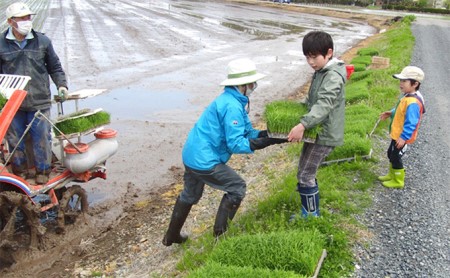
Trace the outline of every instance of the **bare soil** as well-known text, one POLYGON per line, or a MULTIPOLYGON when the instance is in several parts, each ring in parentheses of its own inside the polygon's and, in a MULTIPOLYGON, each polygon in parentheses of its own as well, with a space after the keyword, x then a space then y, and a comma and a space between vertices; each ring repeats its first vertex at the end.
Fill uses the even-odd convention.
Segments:
MULTIPOLYGON (((153 182, 165 182, 157 190, 143 193, 133 185, 133 177, 124 177, 115 183, 127 183, 126 193, 116 201, 122 204, 116 208, 112 203, 95 206, 88 214, 68 229, 64 235, 58 235, 49 228, 42 243, 43 248, 39 250, 30 250, 18 256, 18 262, 9 268, 4 268, 0 273, 1 277, 87 277, 103 275, 105 277, 140 277, 144 276, 179 277, 184 276, 175 269, 176 263, 183 254, 183 250, 178 246, 165 247, 160 243, 168 223, 175 199, 182 188, 182 179, 183 169, 176 166, 169 166, 170 174, 163 180, 153 182), (100 220, 112 216, 116 219, 111 222, 105 222, 100 220)), ((284 146, 274 146, 250 155, 234 156, 230 162, 231 166, 238 170, 247 181, 249 185, 247 197, 240 210, 242 212, 256 200, 264 196, 267 182, 262 179, 260 174, 264 166, 271 165, 281 170, 292 167, 296 162, 286 161, 282 150, 284 146)), ((190 231, 190 238, 194 239, 205 232, 210 232, 216 211, 222 193, 207 188, 199 204, 195 205, 183 230, 190 231)), ((379 29, 388 28, 389 21, 384 17, 283 5, 282 8, 308 13, 351 19, 364 20, 379 29)), ((366 46, 375 36, 363 41, 347 52, 340 58, 347 62, 356 54, 357 49, 366 46)), ((119 175, 126 175, 126 164, 138 165, 142 162, 132 157, 125 161, 115 161, 122 169, 119 175)), ((307 84, 292 91, 290 98, 301 98, 304 94, 307 84)), ((177 125, 166 127, 170 134, 177 134, 177 125)), ((257 1, 259 5, 275 5, 271 3, 257 1)), ((263 123, 257 123, 257 127, 264 128, 263 123)), ((256 3, 256 1, 244 1, 248 3, 256 3)), ((171 139, 162 139, 167 143, 171 139)), ((165 163, 162 159, 159 163, 165 163)))

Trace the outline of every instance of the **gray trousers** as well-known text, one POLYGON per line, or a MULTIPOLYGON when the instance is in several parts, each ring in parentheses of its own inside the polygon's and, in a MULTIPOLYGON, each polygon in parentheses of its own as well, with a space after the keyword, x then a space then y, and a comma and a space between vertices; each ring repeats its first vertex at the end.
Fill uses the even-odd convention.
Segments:
POLYGON ((323 160, 327 157, 334 148, 331 146, 327 146, 304 142, 303 145, 299 161, 298 168, 297 179, 300 187, 316 187, 316 177, 318 169, 323 160))
POLYGON ((225 164, 218 164, 211 170, 202 171, 193 169, 185 165, 184 180, 184 188, 180 195, 180 201, 190 204, 196 204, 202 196, 205 184, 206 184, 216 189, 226 192, 230 200, 234 203, 238 203, 245 197, 246 191, 246 183, 232 168, 225 164))

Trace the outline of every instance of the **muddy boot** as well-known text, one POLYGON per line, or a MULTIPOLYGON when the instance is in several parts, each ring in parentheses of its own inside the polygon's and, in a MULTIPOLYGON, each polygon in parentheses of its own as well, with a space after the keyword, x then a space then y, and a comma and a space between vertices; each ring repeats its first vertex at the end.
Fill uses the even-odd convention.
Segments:
POLYGON ((188 237, 180 234, 182 226, 183 226, 193 204, 188 204, 181 201, 178 196, 175 204, 168 229, 163 239, 162 243, 166 246, 170 246, 174 243, 181 244, 187 241, 188 237))
POLYGON ((241 202, 234 203, 227 197, 226 193, 223 197, 219 206, 215 221, 213 234, 216 238, 218 237, 227 231, 228 225, 228 221, 231 221, 234 217, 239 207, 241 202))
POLYGON ((44 174, 37 174, 35 178, 36 184, 47 184, 49 180, 49 176, 44 174))
POLYGON ((16 165, 12 163, 11 166, 12 171, 14 175, 21 177, 23 179, 27 179, 28 173, 27 168, 24 164, 20 165, 16 165))
POLYGON ((36 171, 36 176, 35 178, 36 184, 47 184, 49 180, 49 176, 50 172, 49 170, 44 170, 46 171, 36 171))
POLYGON ((389 169, 389 171, 387 175, 383 176, 378 176, 378 178, 376 178, 380 181, 388 181, 392 179, 393 177, 393 171, 392 164, 390 164, 389 169))

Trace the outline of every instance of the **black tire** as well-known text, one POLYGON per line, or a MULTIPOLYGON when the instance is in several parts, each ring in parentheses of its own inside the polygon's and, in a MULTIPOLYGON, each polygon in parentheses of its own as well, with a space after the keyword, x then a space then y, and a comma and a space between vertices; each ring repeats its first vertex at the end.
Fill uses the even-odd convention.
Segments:
POLYGON ((82 187, 78 185, 74 185, 68 188, 63 194, 63 196, 59 203, 60 203, 60 207, 58 213, 58 226, 57 233, 63 233, 66 225, 74 224, 80 216, 85 214, 88 210, 88 203, 86 191, 82 187))

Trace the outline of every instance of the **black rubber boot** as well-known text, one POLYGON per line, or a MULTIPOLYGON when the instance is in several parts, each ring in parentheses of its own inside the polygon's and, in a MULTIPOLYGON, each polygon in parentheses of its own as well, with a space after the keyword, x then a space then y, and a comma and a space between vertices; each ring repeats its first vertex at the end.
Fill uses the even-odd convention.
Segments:
POLYGON ((174 207, 170 222, 169 227, 163 239, 162 243, 166 246, 170 246, 174 243, 180 244, 187 241, 188 237, 180 234, 181 230, 190 211, 193 204, 188 204, 181 201, 178 197, 174 207))
POLYGON ((234 217, 239 207, 241 202, 240 201, 236 203, 232 202, 227 196, 227 194, 226 193, 223 197, 219 206, 215 221, 213 236, 218 237, 227 231, 228 225, 228 221, 231 221, 234 217))

